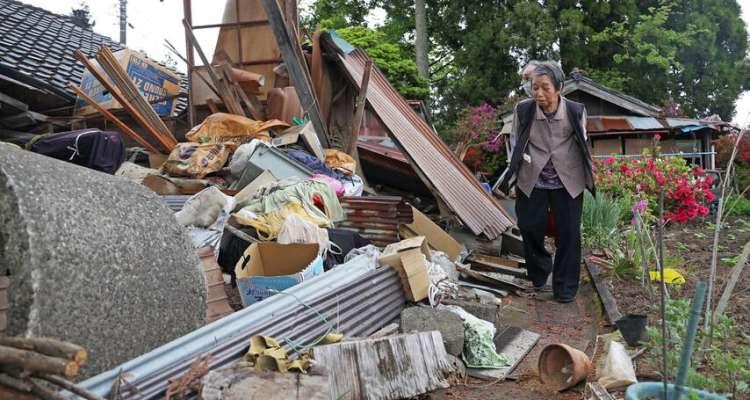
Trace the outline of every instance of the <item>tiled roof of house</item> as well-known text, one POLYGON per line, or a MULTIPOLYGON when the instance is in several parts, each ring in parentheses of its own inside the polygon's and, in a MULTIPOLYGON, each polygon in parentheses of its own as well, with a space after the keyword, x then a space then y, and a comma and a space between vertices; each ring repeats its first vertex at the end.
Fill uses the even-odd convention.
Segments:
MULTIPOLYGON (((115 51, 125 48, 121 44, 109 38, 78 26, 71 22, 69 17, 59 15, 43 9, 13 0, 0 0, 0 73, 34 86, 42 87, 68 99, 72 102, 75 98, 75 93, 68 88, 69 83, 79 84, 85 67, 74 57, 73 52, 78 49, 88 56, 93 57, 101 45, 105 45, 115 51)), ((185 99, 178 98, 178 112, 185 108, 185 99)), ((182 81, 186 80, 184 74, 180 74, 182 81)), ((187 85, 182 85, 184 91, 187 85)))

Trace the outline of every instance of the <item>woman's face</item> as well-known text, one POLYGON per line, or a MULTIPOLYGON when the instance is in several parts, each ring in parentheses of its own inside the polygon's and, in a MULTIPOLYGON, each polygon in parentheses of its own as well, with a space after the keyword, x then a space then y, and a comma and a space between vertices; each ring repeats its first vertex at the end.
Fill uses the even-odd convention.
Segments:
POLYGON ((559 96, 559 92, 555 87, 551 79, 545 75, 541 75, 533 78, 532 85, 532 91, 534 99, 540 107, 544 107, 556 104, 559 96))

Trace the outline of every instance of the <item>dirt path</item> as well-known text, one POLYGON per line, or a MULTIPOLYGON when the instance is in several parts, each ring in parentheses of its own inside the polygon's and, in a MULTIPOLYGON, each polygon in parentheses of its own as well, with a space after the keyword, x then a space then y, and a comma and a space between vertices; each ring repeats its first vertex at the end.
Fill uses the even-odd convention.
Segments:
POLYGON ((549 343, 565 343, 582 350, 591 356, 596 335, 600 329, 598 316, 600 307, 589 283, 584 281, 575 303, 561 304, 549 300, 509 297, 503 313, 503 322, 508 325, 524 328, 541 334, 541 339, 511 375, 511 380, 496 383, 470 378, 465 385, 455 385, 449 389, 430 393, 427 398, 433 400, 463 399, 468 400, 491 400, 495 399, 534 400, 560 399, 565 400, 581 399, 583 384, 562 393, 554 393, 545 388, 538 379, 537 370, 537 361, 542 349, 549 343))

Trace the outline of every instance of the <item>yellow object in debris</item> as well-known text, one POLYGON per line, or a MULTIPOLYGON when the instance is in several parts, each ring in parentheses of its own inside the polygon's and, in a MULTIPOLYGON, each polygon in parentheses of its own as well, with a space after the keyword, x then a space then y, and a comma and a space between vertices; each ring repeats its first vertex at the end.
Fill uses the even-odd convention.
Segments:
MULTIPOLYGON (((665 268, 663 272, 664 274, 664 279, 665 283, 670 284, 684 284, 686 281, 682 274, 676 270, 671 268, 665 268)), ((649 273, 651 281, 661 281, 660 273, 657 271, 650 271, 649 273)))
POLYGON ((327 344, 331 344, 340 342, 344 337, 344 335, 340 333, 330 333, 323 338, 319 344, 323 345, 327 344))
POLYGON ((301 204, 296 201, 288 201, 282 206, 271 212, 265 214, 259 215, 255 218, 248 218, 241 213, 237 213, 233 214, 238 223, 255 228, 257 231, 259 239, 264 240, 273 240, 277 238, 287 218, 294 214, 311 223, 317 226, 329 227, 332 223, 328 220, 317 216, 311 215, 305 210, 301 204))
POLYGON ((298 360, 290 361, 286 352, 276 340, 270 337, 261 335, 255 335, 250 338, 250 344, 248 352, 244 355, 244 360, 253 364, 256 370, 261 371, 272 371, 285 372, 293 370, 305 373, 310 367, 309 356, 302 355, 298 360))
POLYGON ((332 168, 339 168, 347 171, 351 174, 356 171, 356 162, 353 157, 341 151, 334 149, 324 149, 325 157, 325 163, 332 168))
POLYGON ((216 113, 209 116, 201 123, 190 130, 185 136, 188 141, 201 143, 232 142, 239 144, 250 142, 253 139, 258 139, 266 142, 270 142, 270 135, 269 130, 274 129, 281 129, 288 128, 289 124, 280 120, 258 121, 238 115, 223 113, 216 113))

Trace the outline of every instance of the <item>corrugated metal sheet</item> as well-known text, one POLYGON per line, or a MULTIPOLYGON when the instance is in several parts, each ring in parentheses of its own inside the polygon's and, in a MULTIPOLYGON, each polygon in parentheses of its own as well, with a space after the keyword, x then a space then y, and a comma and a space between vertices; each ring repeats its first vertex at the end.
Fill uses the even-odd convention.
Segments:
MULTIPOLYGON (((398 93, 379 69, 373 68, 367 93, 367 99, 373 108, 388 127, 394 141, 398 143, 427 181, 428 185, 434 187, 436 193, 446 204, 466 225, 476 235, 483 234, 491 239, 495 239, 514 224, 513 219, 489 193, 485 191, 467 168, 463 165, 430 127, 418 116, 398 93)), ((364 51, 358 49, 346 55, 339 54, 340 61, 353 82, 361 83, 364 67, 369 58, 364 51)))
POLYGON ((659 122, 656 118, 648 117, 642 117, 626 116, 625 118, 630 125, 631 125, 633 129, 638 130, 663 129, 664 128, 663 124, 659 122))
POLYGON ((592 132, 598 132, 618 130, 630 130, 633 128, 624 117, 597 116, 587 117, 587 131, 592 132))
POLYGON ((337 224, 338 227, 355 231, 378 246, 382 247, 400 240, 399 231, 399 225, 413 223, 412 207, 405 203, 401 197, 389 196, 369 196, 367 197, 344 197, 339 199, 346 215, 345 220, 337 224))
POLYGON ((336 330, 348 336, 368 336, 399 316, 406 302, 398 274, 393 268, 380 268, 368 272, 360 266, 349 265, 349 268, 340 267, 286 290, 294 296, 280 294, 254 304, 99 375, 82 382, 81 386, 103 397, 108 397, 113 382, 121 373, 138 389, 138 393, 126 392, 121 393, 121 400, 144 400, 164 398, 168 380, 176 378, 188 371, 193 360, 205 354, 211 353, 210 369, 220 368, 241 359, 248 346, 250 337, 259 334, 275 337, 283 343, 286 350, 293 353, 284 338, 290 339, 300 345, 309 345, 327 332, 327 326, 312 308, 326 317, 336 330))

